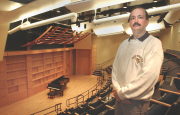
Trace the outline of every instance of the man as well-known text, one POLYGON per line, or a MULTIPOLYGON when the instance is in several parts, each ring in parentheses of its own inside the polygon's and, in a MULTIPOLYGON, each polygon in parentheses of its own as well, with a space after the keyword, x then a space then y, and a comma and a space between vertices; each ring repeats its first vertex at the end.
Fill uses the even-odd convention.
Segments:
POLYGON ((115 115, 147 115, 150 99, 152 96, 154 92, 154 87, 159 77, 160 71, 161 65, 162 67, 163 58, 163 54, 162 45, 160 40, 154 37, 147 32, 146 33, 146 28, 149 22, 148 15, 146 11, 142 8, 140 7, 137 7, 133 8, 129 17, 129 24, 133 33, 133 35, 128 39, 124 40, 120 46, 119 47, 116 56, 114 60, 112 72, 112 81, 114 89, 113 88, 113 93, 116 99, 115 110, 115 115))

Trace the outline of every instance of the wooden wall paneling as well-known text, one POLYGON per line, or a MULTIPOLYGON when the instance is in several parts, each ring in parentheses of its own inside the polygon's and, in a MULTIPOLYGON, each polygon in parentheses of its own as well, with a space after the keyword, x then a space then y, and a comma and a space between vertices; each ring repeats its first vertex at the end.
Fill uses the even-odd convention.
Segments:
POLYGON ((32 81, 34 81, 38 79, 44 78, 44 72, 38 72, 40 73, 36 73, 32 75, 32 81))
POLYGON ((20 70, 9 72, 9 71, 6 73, 7 79, 12 79, 22 77, 27 76, 27 72, 26 69, 22 69, 24 70, 20 70))
POLYGON ((27 86, 32 86, 32 90, 31 88, 29 92, 28 90, 29 93, 33 95, 39 93, 39 89, 38 91, 39 88, 36 89, 36 87, 37 87, 44 83, 44 55, 46 54, 41 53, 37 54, 33 54, 32 57, 32 83, 27 86))
POLYGON ((70 50, 70 76, 74 75, 73 74, 73 50, 70 50))
POLYGON ((8 103, 8 93, 7 86, 6 71, 6 57, 4 57, 2 62, 1 60, 0 62, 0 93, 1 91, 0 96, 0 107, 8 103))
POLYGON ((0 89, 6 89, 7 87, 7 85, 6 80, 0 80, 0 89))
MULTIPOLYGON (((47 88, 44 86, 44 84, 40 84, 40 83, 38 83, 38 85, 33 87, 33 94, 36 94, 39 93, 47 88)), ((41 80, 37 82, 41 82, 41 80)), ((43 81, 42 81, 43 82, 43 81)))
POLYGON ((74 51, 70 50, 68 56, 69 54, 69 58, 67 64, 68 68, 67 66, 68 72, 68 76, 72 76, 73 74, 73 52, 74 51))
POLYGON ((27 90, 23 90, 23 91, 16 92, 8 95, 8 97, 9 103, 16 102, 23 99, 27 98, 27 90))
POLYGON ((62 51, 58 51, 60 52, 54 52, 54 63, 55 73, 54 77, 57 78, 55 77, 60 77, 62 72, 63 72, 63 64, 64 54, 63 56, 64 52, 62 51))
POLYGON ((7 86, 9 87, 14 85, 14 79, 11 79, 7 80, 7 86))
POLYGON ((44 58, 53 58, 54 55, 53 52, 48 52, 50 53, 44 53, 44 58))
POLYGON ((15 51, 5 52, 5 56, 14 56, 21 55, 34 54, 41 54, 51 52, 55 52, 66 51, 74 49, 74 47, 70 47, 72 48, 59 48, 51 49, 37 50, 23 51, 15 51))
POLYGON ((91 65, 90 63, 91 67, 90 65, 91 69, 90 67, 91 71, 91 75, 96 68, 97 54, 97 45, 92 45, 91 52, 90 56, 91 54, 91 65))
POLYGON ((49 83, 51 79, 54 79, 54 73, 55 75, 54 66, 54 52, 50 52, 48 53, 44 53, 44 80, 45 84, 47 81, 49 83))
POLYGON ((65 70, 67 77, 71 76, 69 74, 70 64, 69 66, 70 62, 70 51, 66 51, 66 61, 65 59, 66 65, 66 72, 65 70))
POLYGON ((7 89, 0 89, 1 94, 0 92, 0 98, 6 96, 7 95, 6 92, 7 89))
POLYGON ((41 60, 32 60, 32 67, 34 67, 43 66, 44 62, 44 59, 39 59, 41 60))
POLYGON ((19 78, 16 79, 13 79, 14 85, 24 84, 27 83, 27 76, 19 78))
POLYGON ((6 60, 4 56, 3 61, 0 61, 0 89, 4 89, 7 88, 6 75, 6 60))
POLYGON ((63 51, 63 75, 67 75, 66 72, 67 71, 66 68, 67 70, 66 65, 66 51, 63 51))
POLYGON ((8 94, 16 92, 18 92, 18 86, 12 86, 14 87, 9 87, 8 90, 8 94))
POLYGON ((9 100, 8 102, 8 96, 2 96, 4 97, 0 97, 0 101, 1 103, 0 102, 0 107, 8 104, 9 100))
POLYGON ((84 52, 85 56, 84 54, 85 60, 85 66, 84 64, 85 69, 85 73, 86 75, 90 75, 90 50, 85 50, 85 54, 84 52))
POLYGON ((20 55, 18 56, 7 56, 6 59, 6 73, 7 83, 8 99, 9 103, 17 101, 22 97, 20 96, 25 97, 27 97, 27 90, 26 91, 26 92, 23 96, 20 92, 19 87, 20 86, 25 84, 27 89, 27 81, 28 69, 27 70, 28 66, 27 64, 28 62, 28 57, 25 55, 20 55), (17 96, 20 95, 19 97, 17 96), (14 94, 14 98, 13 96, 14 94), (25 94, 26 96, 24 96, 25 94))
POLYGON ((22 62, 26 62, 26 55, 21 55, 17 56, 7 56, 6 59, 6 64, 9 64, 22 62))
POLYGON ((13 52, 11 57, 11 53, 7 53, 7 56, 5 56, 3 61, 0 61, 0 93, 1 91, 0 98, 0 106, 6 105, 18 101, 36 94, 47 89, 47 87, 48 83, 52 81, 57 77, 59 77, 63 75, 68 75, 68 76, 72 75, 73 71, 72 72, 73 62, 73 56, 72 49, 69 49, 65 50, 54 50, 46 52, 46 50, 44 53, 39 51, 34 53, 31 53, 35 51, 30 51, 22 53, 20 52, 15 55, 17 53, 13 52))
POLYGON ((79 72, 78 64, 79 66, 78 62, 79 58, 78 60, 79 55, 78 57, 77 53, 78 55, 78 50, 76 48, 76 74, 77 76, 79 74, 78 70, 79 72))
MULTIPOLYGON (((32 55, 29 55, 28 53, 27 58, 27 65, 26 63, 27 67, 27 81, 28 83, 32 82, 32 72, 34 72, 32 68, 32 55)), ((28 87, 28 89, 31 88, 33 87, 28 87)))
POLYGON ((94 73, 93 72, 93 63, 92 65, 93 61, 93 56, 92 52, 93 54, 92 47, 91 45, 90 56, 90 74, 94 73))
POLYGON ((90 50, 89 50, 80 49, 76 50, 76 61, 77 59, 76 64, 76 70, 77 68, 76 74, 83 75, 89 75, 90 73, 90 50))
POLYGON ((5 80, 6 80, 6 72, 0 72, 0 81, 5 80))
POLYGON ((18 86, 18 91, 28 90, 27 89, 27 83, 19 85, 18 86))
POLYGON ((30 82, 28 82, 27 87, 28 88, 27 91, 28 97, 34 96, 33 95, 33 88, 32 81, 30 82))

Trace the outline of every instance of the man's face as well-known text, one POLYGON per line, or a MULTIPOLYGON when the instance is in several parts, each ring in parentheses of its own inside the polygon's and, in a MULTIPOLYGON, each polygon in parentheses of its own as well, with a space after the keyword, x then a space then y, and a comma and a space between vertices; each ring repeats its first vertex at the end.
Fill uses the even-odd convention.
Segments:
POLYGON ((146 20, 146 18, 145 11, 143 9, 139 8, 135 9, 131 12, 131 13, 129 21, 130 26, 133 32, 133 33, 137 31, 142 32, 142 31, 146 31, 146 26, 148 25, 149 21, 150 20, 146 20))

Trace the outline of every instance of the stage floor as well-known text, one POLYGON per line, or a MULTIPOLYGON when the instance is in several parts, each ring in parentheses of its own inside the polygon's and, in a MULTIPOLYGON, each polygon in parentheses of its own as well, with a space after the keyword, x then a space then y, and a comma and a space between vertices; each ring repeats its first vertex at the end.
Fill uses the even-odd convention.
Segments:
MULTIPOLYGON (((58 103, 62 103, 61 107, 63 112, 67 107, 66 106, 66 100, 70 98, 74 97, 86 91, 98 83, 97 76, 89 75, 75 75, 70 77, 70 81, 71 82, 67 83, 66 88, 63 93, 63 96, 57 95, 53 99, 49 98, 48 97, 47 93, 49 92, 49 89, 46 90, 33 96, 18 102, 12 104, 4 107, 0 108, 0 114, 3 115, 28 115, 50 107, 53 106, 58 103)), ((40 113, 36 115, 42 115, 43 113, 47 113, 50 111, 54 110, 54 108, 51 109, 51 110, 40 113)), ((56 115, 56 113, 54 112, 50 114, 48 115, 56 115)), ((69 107, 75 107, 73 105, 69 107)))

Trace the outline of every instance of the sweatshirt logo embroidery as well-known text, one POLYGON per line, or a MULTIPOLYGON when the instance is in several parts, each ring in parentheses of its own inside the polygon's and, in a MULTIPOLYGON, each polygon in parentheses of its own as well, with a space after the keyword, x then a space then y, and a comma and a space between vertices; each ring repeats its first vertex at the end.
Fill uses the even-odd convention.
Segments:
POLYGON ((143 58, 139 55, 135 55, 131 58, 134 59, 135 59, 137 64, 141 62, 143 62, 143 58))

